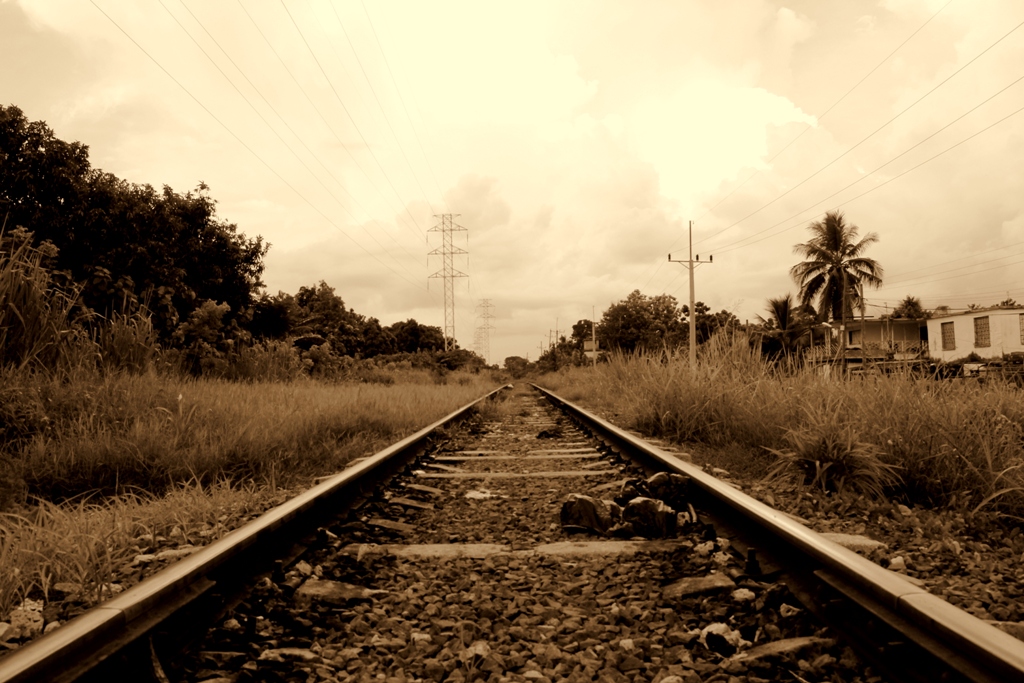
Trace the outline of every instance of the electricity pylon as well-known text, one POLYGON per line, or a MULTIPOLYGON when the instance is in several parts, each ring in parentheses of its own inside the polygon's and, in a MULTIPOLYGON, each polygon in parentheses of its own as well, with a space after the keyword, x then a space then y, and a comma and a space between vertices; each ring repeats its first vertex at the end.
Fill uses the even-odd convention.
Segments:
POLYGON ((441 220, 438 224, 427 231, 442 234, 442 246, 427 253, 430 255, 440 255, 442 259, 442 269, 428 276, 428 278, 443 278, 445 295, 444 302, 444 342, 446 351, 453 349, 455 345, 455 309, 454 282, 455 278, 469 276, 454 268, 454 255, 466 255, 470 252, 453 245, 452 236, 454 232, 467 232, 465 228, 454 223, 454 217, 460 214, 446 214, 434 215, 441 220))
POLYGON ((475 340, 474 340, 477 351, 485 360, 490 365, 490 356, 489 341, 490 331, 496 329, 489 323, 494 317, 490 310, 494 307, 489 299, 482 299, 477 306, 478 311, 477 316, 479 322, 476 328, 475 340))

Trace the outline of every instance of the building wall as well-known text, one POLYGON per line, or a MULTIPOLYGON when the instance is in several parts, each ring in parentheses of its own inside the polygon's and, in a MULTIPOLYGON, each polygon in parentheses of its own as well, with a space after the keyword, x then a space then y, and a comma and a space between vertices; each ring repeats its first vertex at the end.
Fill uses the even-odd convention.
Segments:
POLYGON ((869 344, 898 343, 917 343, 921 341, 920 322, 915 320, 896 319, 891 321, 866 320, 864 324, 863 338, 861 331, 861 322, 858 320, 852 323, 848 323, 847 338, 848 344, 860 344, 862 339, 869 344))
POLYGON ((963 358, 973 352, 985 359, 1000 359, 1005 354, 1024 351, 1024 346, 1021 342, 1021 317, 1024 311, 1017 309, 1010 310, 995 310, 929 319, 928 324, 930 357, 945 361, 963 358), (975 319, 989 317, 990 347, 975 347, 975 319), (942 323, 953 322, 955 348, 951 350, 944 350, 942 344, 942 323))

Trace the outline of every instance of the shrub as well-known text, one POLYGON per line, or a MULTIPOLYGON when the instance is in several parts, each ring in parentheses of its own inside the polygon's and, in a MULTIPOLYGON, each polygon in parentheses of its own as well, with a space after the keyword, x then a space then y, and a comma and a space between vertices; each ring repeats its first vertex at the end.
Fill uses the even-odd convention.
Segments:
POLYGON ((226 380, 255 382, 284 382, 297 380, 305 377, 305 367, 297 349, 291 344, 281 341, 258 342, 251 346, 243 346, 233 353, 228 355, 225 364, 217 376, 226 380))
POLYGON ((844 494, 850 492, 878 499, 901 482, 896 468, 882 461, 883 450, 876 445, 862 440, 857 430, 849 421, 848 413, 840 401, 831 401, 831 405, 806 407, 804 421, 799 427, 786 430, 785 439, 790 448, 784 450, 766 449, 777 456, 778 460, 769 473, 769 478, 787 478, 797 471, 805 484, 817 487, 826 492, 844 494))
POLYGON ((158 351, 157 336, 149 314, 142 310, 129 314, 115 313, 97 325, 95 339, 100 366, 106 371, 121 370, 138 373, 149 368, 158 351))

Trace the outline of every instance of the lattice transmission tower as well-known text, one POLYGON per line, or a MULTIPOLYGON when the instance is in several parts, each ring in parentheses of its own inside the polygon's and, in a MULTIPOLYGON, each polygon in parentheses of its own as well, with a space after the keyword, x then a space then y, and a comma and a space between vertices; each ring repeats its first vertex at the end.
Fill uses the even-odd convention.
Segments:
POLYGON ((432 278, 442 278, 444 283, 444 315, 445 319, 444 328, 445 351, 453 349, 455 345, 455 305, 454 286, 455 278, 468 277, 466 273, 454 269, 454 256, 459 255, 465 255, 469 252, 453 244, 453 232, 467 232, 466 228, 457 225, 453 219, 461 214, 446 214, 434 215, 441 221, 427 231, 433 233, 440 233, 442 237, 442 245, 428 253, 428 255, 441 255, 443 268, 427 277, 432 278))
POLYGON ((475 331, 474 342, 474 346, 477 353, 483 357, 489 366, 490 364, 490 353, 489 342, 490 332, 495 329, 490 323, 494 316, 491 311, 494 306, 489 299, 482 299, 477 306, 477 313, 478 323, 475 331))

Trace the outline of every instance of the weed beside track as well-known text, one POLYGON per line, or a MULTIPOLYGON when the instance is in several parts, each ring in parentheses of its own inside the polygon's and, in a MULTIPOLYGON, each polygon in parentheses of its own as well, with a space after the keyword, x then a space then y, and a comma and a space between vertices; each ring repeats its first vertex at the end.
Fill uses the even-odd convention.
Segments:
MULTIPOLYGON (((465 382, 378 385, 301 382, 252 384, 165 378, 151 373, 140 375, 119 374, 51 379, 23 376, 0 387, 0 474, 6 474, 6 512, 0 511, 0 624, 26 599, 43 601, 46 624, 58 624, 166 565, 164 561, 137 562, 137 556, 184 553, 213 541, 277 503, 309 486, 315 477, 335 472, 352 460, 398 440, 484 393, 490 387, 481 377, 465 382)), ((8 631, 0 643, 15 645, 39 634, 8 631)))
POLYGON ((833 470, 815 481, 828 491, 846 486, 871 489, 910 505, 947 506, 962 512, 989 510, 1024 519, 1024 403, 1020 389, 1013 384, 942 381, 897 374, 842 381, 814 369, 780 369, 764 359, 742 339, 732 341, 721 335, 702 348, 695 374, 684 358, 654 356, 612 357, 609 362, 544 376, 538 382, 568 399, 598 412, 620 425, 648 437, 662 437, 672 442, 748 452, 747 460, 767 475, 775 459, 763 457, 766 448, 789 454, 794 465, 815 472, 828 465, 833 470), (872 480, 861 487, 848 476, 852 468, 872 480), (822 448, 823 443, 848 443, 847 449, 822 448))

